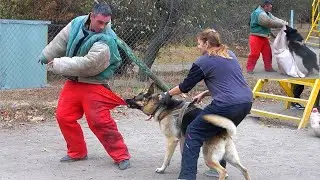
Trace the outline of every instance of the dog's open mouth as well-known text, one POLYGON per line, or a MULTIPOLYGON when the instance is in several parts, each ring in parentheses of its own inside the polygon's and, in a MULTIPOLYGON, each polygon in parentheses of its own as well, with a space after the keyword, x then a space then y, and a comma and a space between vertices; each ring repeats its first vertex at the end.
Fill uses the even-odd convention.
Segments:
POLYGON ((132 99, 127 99, 125 100, 126 102, 128 107, 133 109, 137 109, 141 110, 142 107, 138 104, 132 99))
MULTIPOLYGON (((134 99, 125 99, 126 103, 127 103, 127 107, 128 107, 132 109, 137 109, 142 110, 143 107, 141 106, 137 103, 136 102, 134 99)), ((149 121, 155 116, 151 114, 149 116, 148 114, 148 119, 145 120, 148 121, 149 121)))

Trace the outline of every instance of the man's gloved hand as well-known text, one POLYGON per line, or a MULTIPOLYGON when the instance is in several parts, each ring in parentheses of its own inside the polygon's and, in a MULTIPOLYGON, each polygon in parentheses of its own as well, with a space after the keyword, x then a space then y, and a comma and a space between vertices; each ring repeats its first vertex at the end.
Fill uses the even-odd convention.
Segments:
POLYGON ((288 22, 287 21, 283 21, 283 25, 288 25, 288 22))
POLYGON ((172 96, 167 92, 163 92, 165 93, 161 93, 160 96, 159 103, 164 105, 168 105, 171 104, 171 100, 172 96))
POLYGON ((48 62, 48 60, 42 55, 40 55, 38 59, 38 63, 41 63, 41 65, 49 63, 48 62))
POLYGON ((272 38, 276 38, 276 35, 272 32, 271 31, 270 35, 272 38))

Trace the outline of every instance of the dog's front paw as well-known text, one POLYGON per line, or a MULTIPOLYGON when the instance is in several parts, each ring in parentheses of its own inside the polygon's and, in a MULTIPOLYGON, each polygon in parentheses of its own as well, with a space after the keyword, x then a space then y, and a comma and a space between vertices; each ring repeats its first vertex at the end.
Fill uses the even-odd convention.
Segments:
POLYGON ((158 167, 155 171, 156 173, 163 174, 165 170, 165 168, 163 167, 159 168, 158 167))

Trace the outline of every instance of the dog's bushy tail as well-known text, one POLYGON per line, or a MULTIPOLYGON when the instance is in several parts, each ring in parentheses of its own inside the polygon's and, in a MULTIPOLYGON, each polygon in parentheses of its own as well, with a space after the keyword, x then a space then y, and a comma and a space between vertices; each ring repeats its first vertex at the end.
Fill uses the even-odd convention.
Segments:
POLYGON ((227 118, 221 116, 215 115, 204 115, 203 118, 207 121, 213 124, 214 125, 221 127, 226 129, 228 134, 231 136, 235 135, 236 133, 236 127, 234 123, 230 120, 227 118))

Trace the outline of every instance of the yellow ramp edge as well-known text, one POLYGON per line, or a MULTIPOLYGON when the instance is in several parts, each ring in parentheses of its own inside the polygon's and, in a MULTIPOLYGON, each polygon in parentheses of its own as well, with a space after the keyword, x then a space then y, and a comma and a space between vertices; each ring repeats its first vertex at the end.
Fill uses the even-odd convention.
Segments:
POLYGON ((285 108, 288 109, 291 102, 296 102, 305 105, 305 109, 301 118, 270 112, 253 108, 251 109, 251 113, 270 118, 276 118, 285 120, 289 120, 297 122, 298 128, 299 129, 307 126, 311 113, 311 111, 314 106, 316 100, 319 93, 320 87, 320 79, 259 79, 256 84, 252 91, 255 99, 260 97, 278 100, 285 102, 285 108), (312 87, 312 90, 308 99, 294 98, 292 92, 292 84, 298 84, 312 87), (284 91, 286 95, 279 95, 261 92, 260 92, 265 84, 270 81, 277 81, 279 85, 284 91))

